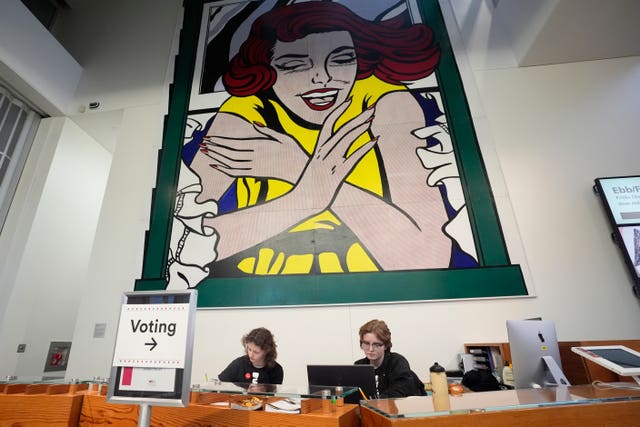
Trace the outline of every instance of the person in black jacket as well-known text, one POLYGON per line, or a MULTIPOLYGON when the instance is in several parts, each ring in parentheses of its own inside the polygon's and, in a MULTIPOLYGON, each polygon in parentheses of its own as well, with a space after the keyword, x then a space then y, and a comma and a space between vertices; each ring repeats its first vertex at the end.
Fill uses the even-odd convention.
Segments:
POLYGON ((259 384, 282 384, 284 375, 282 366, 276 362, 277 354, 277 346, 271 332, 265 328, 262 327, 251 330, 248 334, 244 335, 241 341, 245 348, 246 354, 237 358, 230 363, 218 376, 219 380, 227 382, 259 384))
POLYGON ((426 395, 424 385, 412 370, 406 358, 399 354, 390 351, 392 346, 390 330, 384 321, 375 319, 364 324, 359 331, 360 345, 365 354, 365 358, 357 360, 354 364, 371 364, 375 367, 376 383, 379 398, 390 398, 417 395, 426 395))

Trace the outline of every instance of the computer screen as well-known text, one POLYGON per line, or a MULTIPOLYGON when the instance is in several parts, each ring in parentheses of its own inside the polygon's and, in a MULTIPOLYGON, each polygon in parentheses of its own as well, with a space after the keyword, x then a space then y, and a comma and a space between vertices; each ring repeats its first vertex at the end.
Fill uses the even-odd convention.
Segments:
POLYGON ((532 388, 562 385, 571 385, 562 372, 562 367, 554 322, 541 320, 507 320, 507 330, 513 368, 514 379, 516 388, 532 388))
MULTIPOLYGON (((377 397, 374 367, 371 365, 308 365, 307 370, 309 386, 342 386, 359 387, 368 399, 373 399, 377 397)), ((345 402, 358 404, 362 397, 361 393, 353 393, 345 397, 345 402)))

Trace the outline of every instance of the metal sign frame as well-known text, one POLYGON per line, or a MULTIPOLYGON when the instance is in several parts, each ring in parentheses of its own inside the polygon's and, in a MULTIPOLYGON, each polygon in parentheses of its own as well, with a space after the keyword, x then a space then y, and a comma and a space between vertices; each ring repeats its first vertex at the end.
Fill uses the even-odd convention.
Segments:
MULTIPOLYGON (((123 294, 122 308, 130 304, 160 306, 164 304, 180 305, 186 304, 188 318, 186 328, 186 344, 184 350, 184 363, 181 368, 165 367, 151 367, 143 361, 132 360, 130 365, 124 366, 115 363, 116 354, 119 339, 123 339, 124 332, 118 328, 114 349, 107 399, 111 403, 120 403, 161 406, 188 406, 190 398, 190 387, 195 319, 197 304, 197 291, 192 289, 177 291, 147 291, 127 292, 123 294), (172 384, 168 389, 155 390, 151 387, 142 387, 136 388, 135 384, 129 387, 121 387, 123 375, 130 375, 134 372, 142 373, 149 379, 147 384, 153 384, 156 378, 160 382, 172 384)), ((156 342, 155 337, 149 333, 152 342, 156 342)), ((118 326, 122 317, 121 311, 118 326)))

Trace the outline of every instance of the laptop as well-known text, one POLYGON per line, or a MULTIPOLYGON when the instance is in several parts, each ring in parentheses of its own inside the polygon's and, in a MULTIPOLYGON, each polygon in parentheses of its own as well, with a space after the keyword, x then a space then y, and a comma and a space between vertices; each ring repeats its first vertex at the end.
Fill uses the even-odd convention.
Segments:
MULTIPOLYGON (((368 399, 375 399, 377 395, 374 367, 371 365, 307 365, 308 386, 332 386, 359 387, 368 399)), ((356 392, 345 397, 344 402, 358 404, 363 398, 361 392, 356 392)))

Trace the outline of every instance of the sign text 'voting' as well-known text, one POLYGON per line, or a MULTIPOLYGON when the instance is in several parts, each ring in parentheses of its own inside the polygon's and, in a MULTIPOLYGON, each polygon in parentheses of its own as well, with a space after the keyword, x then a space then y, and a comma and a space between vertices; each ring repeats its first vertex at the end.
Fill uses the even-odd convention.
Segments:
POLYGON ((189 304, 126 304, 122 306, 113 362, 113 366, 146 367, 183 368, 184 366, 189 310, 189 304))

